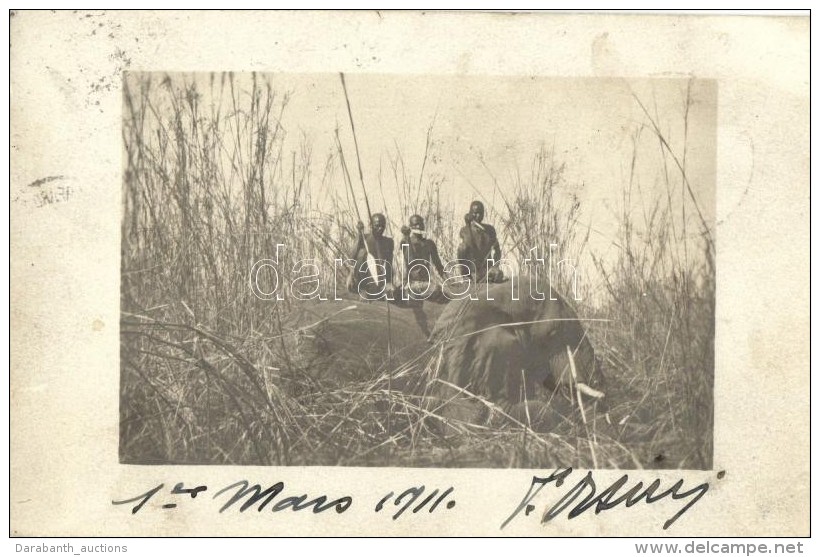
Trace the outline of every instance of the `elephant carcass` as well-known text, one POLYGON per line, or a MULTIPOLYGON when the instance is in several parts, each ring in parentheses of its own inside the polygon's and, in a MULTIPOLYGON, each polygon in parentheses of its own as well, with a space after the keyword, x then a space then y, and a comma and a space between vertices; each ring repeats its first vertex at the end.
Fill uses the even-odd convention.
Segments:
POLYGON ((288 324, 294 346, 291 352, 299 368, 315 379, 325 382, 340 384, 373 379, 382 373, 389 372, 429 350, 428 338, 434 323, 443 309, 444 305, 429 303, 417 304, 412 307, 403 307, 381 301, 368 302, 357 298, 334 301, 303 302, 291 313, 288 324))
POLYGON ((518 300, 513 294, 511 285, 503 283, 477 288, 478 300, 466 298, 449 303, 440 317, 431 335, 431 341, 440 347, 441 355, 438 378, 449 384, 437 390, 443 398, 453 394, 453 386, 499 404, 510 411, 526 402, 527 408, 517 418, 532 410, 547 416, 566 415, 577 399, 576 388, 588 399, 603 399, 603 380, 593 347, 581 321, 572 307, 563 299, 534 300, 525 292, 518 292, 518 300))

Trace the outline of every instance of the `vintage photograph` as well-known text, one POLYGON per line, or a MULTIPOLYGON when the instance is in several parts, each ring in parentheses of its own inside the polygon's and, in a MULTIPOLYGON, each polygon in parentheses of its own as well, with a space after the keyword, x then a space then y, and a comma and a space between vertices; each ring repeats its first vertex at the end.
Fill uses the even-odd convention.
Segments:
POLYGON ((171 464, 476 468, 709 469, 713 468, 716 276, 715 227, 718 82, 708 79, 344 73, 188 72, 125 71, 122 76, 122 190, 119 377, 119 461, 124 464, 171 464))
MULTIPOLYGON (((548 547, 583 554, 585 541, 615 555, 655 551, 634 537, 686 537, 661 552, 696 553, 695 538, 804 536, 810 533, 810 24, 808 12, 660 12, 373 10, 14 10, 10 12, 10 253, 9 490, 10 536, 135 537, 104 544, 132 554, 144 538, 268 537, 462 537, 549 538, 548 547)), ((20 553, 63 544, 19 539, 20 553)))

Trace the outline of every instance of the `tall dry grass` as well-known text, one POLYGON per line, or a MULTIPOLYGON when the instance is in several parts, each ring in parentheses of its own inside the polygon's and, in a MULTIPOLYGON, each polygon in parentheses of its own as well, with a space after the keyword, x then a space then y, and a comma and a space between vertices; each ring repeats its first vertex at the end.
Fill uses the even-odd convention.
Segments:
MULTIPOLYGON (((636 95, 635 100, 643 110, 646 119, 633 138, 634 149, 629 178, 624 188, 618 238, 620 248, 615 265, 607 265, 600 257, 595 260, 607 294, 604 312, 618 317, 618 325, 595 331, 607 356, 610 380, 618 397, 616 413, 621 416, 620 438, 632 445, 642 461, 650 461, 661 467, 708 468, 712 466, 714 417, 715 247, 712 227, 706 220, 691 187, 686 170, 687 134, 677 146, 661 131, 663 123, 648 111, 636 95), (630 199, 636 196, 634 171, 637 157, 646 156, 638 148, 640 134, 649 134, 657 143, 663 166, 663 192, 642 202, 643 223, 637 223, 628 209, 630 199)), ((687 87, 682 118, 687 131, 691 89, 687 87)))
MULTIPOLYGON (((122 274, 120 458, 125 462, 314 465, 505 466, 546 467, 592 465, 587 433, 576 423, 565 423, 550 433, 537 433, 487 400, 491 420, 478 423, 444 415, 421 394, 397 389, 403 377, 422 383, 435 375, 435 347, 425 356, 344 384, 318 380, 300 351, 299 302, 263 300, 251 294, 247 274, 255 261, 275 255, 277 242, 289 245, 279 262, 282 277, 304 253, 321 261, 319 287, 328 292, 339 286, 332 260, 346 255, 360 214, 346 184, 352 155, 337 139, 335 151, 322 155, 322 176, 312 174, 315 156, 306 140, 289 137, 281 122, 290 100, 263 77, 252 75, 249 87, 240 87, 232 74, 211 74, 206 80, 155 74, 129 74, 124 86, 124 211, 122 227, 122 274)), ((614 426, 592 430, 598 463, 605 467, 710 467, 712 450, 714 291, 714 250, 708 226, 699 231, 692 198, 672 203, 686 193, 685 161, 677 174, 667 173, 667 197, 650 201, 650 218, 639 235, 627 209, 620 218, 618 260, 595 259, 606 293, 594 304, 578 302, 579 313, 611 320, 588 331, 606 362, 614 426)), ((558 252, 577 260, 587 248, 589 229, 580 222, 581 202, 552 152, 536 152, 529 172, 497 187, 502 204, 494 208, 508 256, 524 259, 532 246, 559 245, 558 252)), ((431 124, 422 161, 405 161, 397 143, 391 147, 371 193, 375 212, 397 198, 403 217, 421 213, 444 255, 453 256, 461 217, 445 194, 448 179, 428 164, 439 147, 431 124)), ((659 131, 661 126, 648 115, 643 133, 656 133, 664 161, 685 160, 659 131)), ((395 236, 401 221, 392 215, 390 225, 395 236)), ((624 185, 624 196, 632 196, 631 182, 624 185)), ((560 277, 562 291, 572 285, 560 277)))

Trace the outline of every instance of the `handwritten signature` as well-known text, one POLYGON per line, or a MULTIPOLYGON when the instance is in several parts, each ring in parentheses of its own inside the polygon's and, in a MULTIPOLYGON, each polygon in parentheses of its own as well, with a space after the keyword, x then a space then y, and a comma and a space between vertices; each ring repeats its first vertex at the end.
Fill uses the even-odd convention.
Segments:
MULTIPOLYGON (((667 529, 705 495, 709 488, 709 483, 705 482, 683 491, 684 480, 680 479, 670 487, 658 493, 661 486, 661 480, 657 479, 645 487, 643 482, 639 481, 624 492, 618 493, 629 481, 629 474, 624 474, 614 482, 599 492, 591 470, 554 504, 546 510, 542 516, 541 523, 546 524, 568 509, 567 519, 573 519, 593 508, 596 515, 604 511, 611 510, 622 504, 628 508, 642 501, 649 505, 669 497, 673 500, 685 499, 686 503, 670 518, 663 524, 663 529, 667 529)), ((527 516, 537 508, 531 503, 542 489, 553 482, 556 488, 560 488, 572 473, 572 467, 561 470, 556 470, 547 477, 533 476, 531 483, 524 497, 512 513, 501 525, 501 530, 522 512, 527 516)), ((718 479, 722 479, 726 473, 722 471, 717 474, 718 479)))

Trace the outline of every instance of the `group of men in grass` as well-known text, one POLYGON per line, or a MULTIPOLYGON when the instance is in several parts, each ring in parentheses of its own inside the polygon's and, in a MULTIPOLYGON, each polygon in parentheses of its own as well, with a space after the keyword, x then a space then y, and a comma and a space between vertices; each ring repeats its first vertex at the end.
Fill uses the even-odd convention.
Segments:
MULTIPOLYGON (((363 222, 358 223, 358 239, 350 258, 356 261, 348 276, 347 289, 368 299, 423 299, 436 300, 442 297, 441 284, 446 281, 445 270, 435 241, 427 237, 424 218, 417 214, 411 216, 407 225, 401 227, 402 237, 399 246, 400 273, 394 273, 393 265, 394 253, 394 242, 392 238, 385 236, 386 218, 382 213, 376 213, 371 216, 370 232, 365 234, 363 222), (399 298, 394 295, 397 286, 403 293, 399 298), (394 282, 394 278, 398 278, 398 287, 394 282)), ((501 250, 495 227, 483 222, 485 211, 483 202, 473 200, 468 213, 464 215, 465 224, 459 231, 460 242, 453 270, 463 280, 478 282, 501 282, 504 278, 501 270, 494 262, 501 261, 501 250)))

